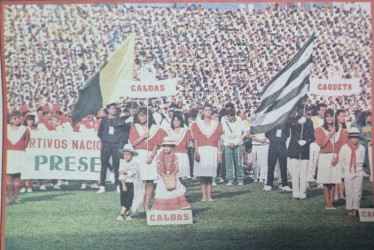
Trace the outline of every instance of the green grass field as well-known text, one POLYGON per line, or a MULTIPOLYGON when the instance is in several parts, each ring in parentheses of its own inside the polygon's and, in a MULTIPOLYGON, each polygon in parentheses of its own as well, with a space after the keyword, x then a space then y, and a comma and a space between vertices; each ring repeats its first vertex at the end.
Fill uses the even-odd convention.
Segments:
MULTIPOLYGON (((104 194, 96 194, 94 190, 80 190, 80 182, 72 181, 60 191, 53 191, 49 189, 43 192, 39 191, 20 195, 22 204, 6 206, 5 249, 47 249, 193 249, 326 249, 369 250, 374 249, 374 223, 361 223, 358 218, 347 217, 344 201, 335 202, 338 209, 328 211, 324 209, 324 198, 321 190, 314 187, 308 190, 308 200, 293 200, 291 194, 278 190, 267 192, 262 190, 263 184, 246 182, 244 186, 226 186, 222 184, 213 188, 213 202, 201 202, 199 182, 190 180, 186 183, 187 189, 186 197, 191 204, 194 224, 187 225, 147 226, 145 213, 139 213, 133 216, 133 221, 115 221, 120 209, 118 196, 112 185, 112 190, 104 194)), ((372 207, 372 184, 365 178, 361 207, 372 207)))

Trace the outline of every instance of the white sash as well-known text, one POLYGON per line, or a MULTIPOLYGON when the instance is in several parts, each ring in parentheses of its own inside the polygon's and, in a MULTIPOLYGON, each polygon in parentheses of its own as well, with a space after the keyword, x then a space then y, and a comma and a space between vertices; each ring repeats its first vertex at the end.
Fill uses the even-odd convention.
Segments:
POLYGON ((7 131, 7 136, 10 142, 14 145, 21 139, 25 132, 27 128, 26 127, 22 125, 17 128, 19 129, 12 129, 11 125, 9 123, 7 128, 8 132, 7 131))

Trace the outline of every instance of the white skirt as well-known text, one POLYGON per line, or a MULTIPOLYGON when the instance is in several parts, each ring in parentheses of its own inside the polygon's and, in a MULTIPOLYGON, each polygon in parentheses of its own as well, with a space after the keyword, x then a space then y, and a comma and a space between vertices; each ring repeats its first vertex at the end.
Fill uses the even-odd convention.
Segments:
POLYGON ((188 154, 184 153, 175 153, 175 154, 178 158, 178 164, 179 170, 177 174, 178 177, 185 177, 190 176, 190 164, 188 154))
POLYGON ((198 148, 198 150, 200 157, 200 162, 194 161, 194 176, 207 177, 216 177, 217 173, 217 163, 218 149, 217 147, 209 146, 203 146, 198 148))
POLYGON ((334 184, 341 183, 342 173, 341 167, 337 164, 336 166, 332 166, 331 161, 332 163, 333 157, 333 153, 322 153, 319 155, 318 164, 317 183, 324 184, 334 184))
MULTIPOLYGON (((22 169, 25 165, 29 164, 29 162, 25 162, 25 160, 26 156, 25 151, 15 150, 7 150, 7 174, 10 174, 21 173, 22 169)), ((25 166, 28 167, 32 167, 30 166, 25 166)))
POLYGON ((140 168, 139 167, 140 172, 140 176, 141 180, 145 181, 148 180, 158 180, 156 156, 153 160, 151 164, 147 164, 146 161, 149 155, 151 155, 151 151, 149 151, 142 149, 136 150, 137 154, 138 152, 138 156, 134 157, 134 160, 139 164, 140 168))

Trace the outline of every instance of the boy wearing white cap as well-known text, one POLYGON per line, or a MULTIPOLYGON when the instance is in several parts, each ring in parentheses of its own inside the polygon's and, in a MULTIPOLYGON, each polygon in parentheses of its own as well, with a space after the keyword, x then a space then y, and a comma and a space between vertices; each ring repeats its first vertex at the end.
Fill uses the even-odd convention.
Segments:
POLYGON ((118 215, 117 220, 124 220, 126 217, 126 220, 131 220, 130 207, 132 208, 132 212, 134 213, 142 202, 144 193, 142 193, 140 177, 139 170, 139 165, 134 161, 132 161, 133 157, 139 155, 134 149, 131 144, 126 144, 123 149, 119 149, 119 152, 123 159, 120 159, 119 172, 120 199, 121 209, 119 216, 118 215))
POLYGON ((346 197, 346 208, 348 211, 348 216, 352 217, 356 217, 358 216, 357 212, 360 206, 360 201, 362 196, 362 192, 363 166, 365 158, 365 149, 359 142, 360 133, 357 128, 353 127, 349 130, 348 136, 349 140, 347 144, 343 145, 339 153, 339 163, 343 169, 344 174, 344 178, 346 197))

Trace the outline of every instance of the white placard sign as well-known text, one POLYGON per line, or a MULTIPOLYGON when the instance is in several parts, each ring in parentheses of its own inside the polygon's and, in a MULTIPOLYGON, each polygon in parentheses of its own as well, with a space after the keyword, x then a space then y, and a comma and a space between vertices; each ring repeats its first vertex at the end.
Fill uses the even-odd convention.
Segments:
POLYGON ((336 77, 334 78, 324 79, 314 78, 310 78, 310 88, 309 93, 311 94, 333 96, 342 96, 347 95, 358 94, 360 91, 359 78, 345 79, 344 79, 336 77))
POLYGON ((361 208, 359 209, 359 213, 360 221, 363 222, 374 222, 374 208, 361 208))
POLYGON ((174 210, 168 211, 154 210, 150 210, 152 211, 147 211, 147 225, 172 225, 189 224, 193 224, 192 214, 192 210, 174 210))

